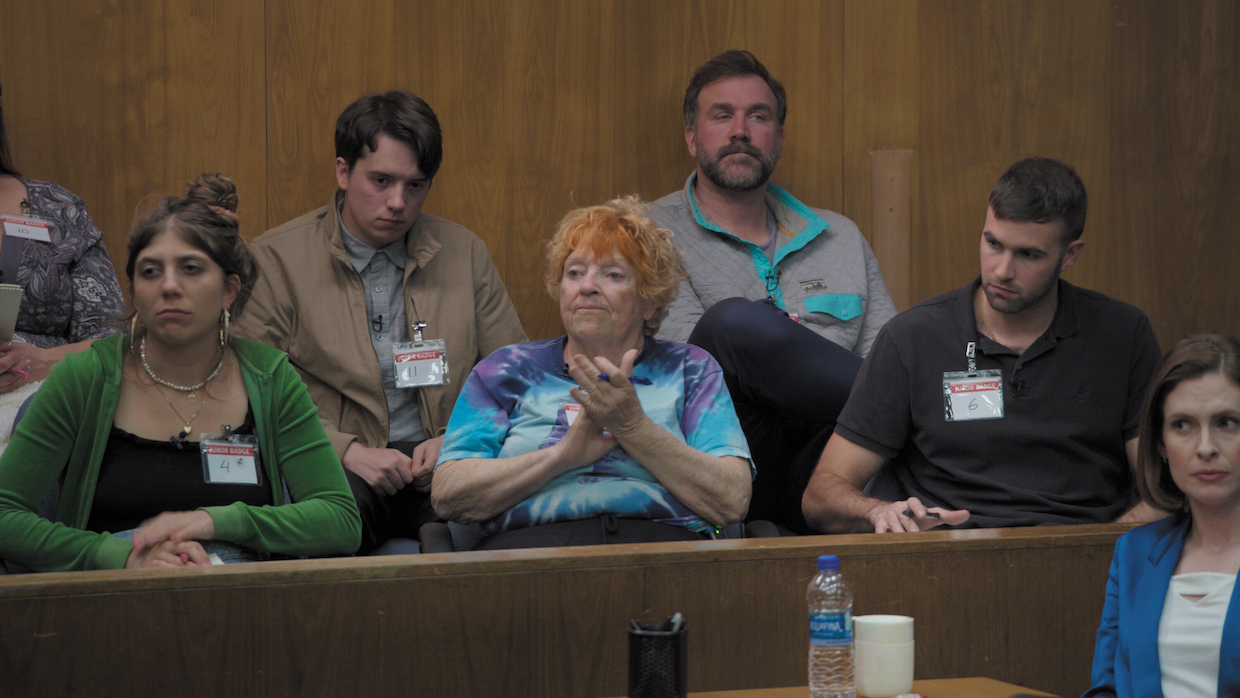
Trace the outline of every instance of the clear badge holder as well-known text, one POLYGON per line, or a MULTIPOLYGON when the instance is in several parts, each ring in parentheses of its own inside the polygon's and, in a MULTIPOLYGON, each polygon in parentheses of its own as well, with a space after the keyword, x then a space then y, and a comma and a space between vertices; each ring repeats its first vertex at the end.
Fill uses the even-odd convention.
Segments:
POLYGON ((944 372, 942 385, 944 398, 945 420, 949 422, 995 419, 1002 419, 1004 414, 1003 378, 1001 369, 978 369, 976 363, 976 342, 968 342, 966 346, 966 355, 969 370, 944 372))
POLYGON ((0 216, 3 223, 4 236, 50 243, 54 242, 53 233, 56 229, 51 221, 27 214, 19 215, 7 215, 0 216))
POLYGON ((991 419, 1002 419, 1004 415, 1004 407, 1002 370, 997 369, 943 372, 943 386, 945 406, 945 418, 948 422, 991 419))
POLYGON ((224 434, 201 434, 200 449, 202 461, 204 481, 211 484, 250 485, 262 485, 262 470, 260 466, 259 445, 255 436, 234 434, 229 425, 223 425, 224 434))
POLYGON ((449 384, 449 369, 446 359, 446 342, 441 339, 423 339, 422 331, 426 326, 426 322, 414 322, 414 336, 411 342, 397 343, 393 345, 393 357, 395 369, 395 383, 398 388, 411 388, 449 384))

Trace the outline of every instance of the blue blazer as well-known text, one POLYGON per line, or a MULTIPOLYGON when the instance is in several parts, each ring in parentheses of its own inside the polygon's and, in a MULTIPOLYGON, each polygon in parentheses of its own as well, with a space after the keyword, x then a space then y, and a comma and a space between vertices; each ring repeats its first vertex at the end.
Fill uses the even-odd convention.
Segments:
MULTIPOLYGON (((1118 540, 1110 569, 1105 602, 1097 638, 1091 679, 1093 687, 1084 694, 1085 698, 1116 696, 1126 698, 1163 697, 1157 640, 1160 621, 1171 576, 1178 562, 1189 525, 1188 515, 1178 515, 1150 523, 1128 532, 1118 540)), ((1218 697, 1240 696, 1240 599, 1240 583, 1233 590, 1224 624, 1220 652, 1218 697)))

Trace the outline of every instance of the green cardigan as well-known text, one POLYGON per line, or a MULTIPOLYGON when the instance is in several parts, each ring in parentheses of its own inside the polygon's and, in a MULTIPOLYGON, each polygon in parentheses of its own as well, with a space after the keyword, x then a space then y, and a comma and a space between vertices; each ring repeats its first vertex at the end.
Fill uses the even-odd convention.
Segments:
MULTIPOLYGON (((122 568, 132 548, 130 541, 84 530, 92 507, 100 465, 114 420, 122 381, 122 359, 129 344, 127 335, 100 338, 85 352, 67 355, 41 386, 0 459, 0 557, 40 571, 122 568), (36 513, 57 479, 61 484, 54 524, 36 513)), ((255 507, 238 502, 227 506, 204 508, 214 522, 215 538, 263 551, 293 555, 348 554, 358 549, 362 524, 343 470, 301 380, 282 351, 237 337, 232 341, 255 419, 262 465, 275 502, 285 501, 281 484, 286 482, 293 504, 255 507)))

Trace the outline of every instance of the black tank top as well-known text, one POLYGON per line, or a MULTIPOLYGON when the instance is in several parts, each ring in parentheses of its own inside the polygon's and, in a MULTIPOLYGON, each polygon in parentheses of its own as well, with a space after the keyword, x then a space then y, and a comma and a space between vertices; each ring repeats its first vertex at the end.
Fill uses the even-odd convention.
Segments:
MULTIPOLYGON (((91 511, 86 528, 96 532, 117 532, 135 528, 147 519, 167 511, 189 511, 208 506, 221 506, 239 502, 254 506, 273 505, 270 482, 257 485, 210 484, 204 481, 200 448, 198 442, 155 441, 137 436, 113 426, 101 464, 91 511)), ((233 433, 254 434, 253 411, 248 411, 244 423, 233 433)))

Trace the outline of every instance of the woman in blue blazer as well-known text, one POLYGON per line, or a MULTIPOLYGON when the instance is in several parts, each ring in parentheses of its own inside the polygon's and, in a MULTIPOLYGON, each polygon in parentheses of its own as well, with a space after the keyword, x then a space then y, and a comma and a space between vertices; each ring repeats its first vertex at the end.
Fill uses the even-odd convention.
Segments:
POLYGON ((1091 687, 1085 697, 1240 696, 1240 588, 1234 584, 1240 564, 1240 341, 1218 333, 1183 339, 1162 361, 1148 392, 1144 406, 1134 478, 1142 500, 1173 515, 1132 530, 1118 540, 1110 570, 1106 600, 1097 636, 1091 687))

